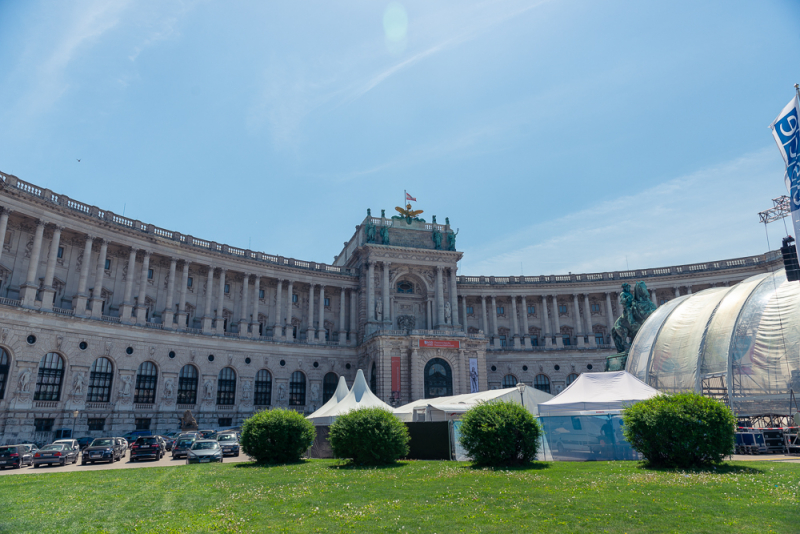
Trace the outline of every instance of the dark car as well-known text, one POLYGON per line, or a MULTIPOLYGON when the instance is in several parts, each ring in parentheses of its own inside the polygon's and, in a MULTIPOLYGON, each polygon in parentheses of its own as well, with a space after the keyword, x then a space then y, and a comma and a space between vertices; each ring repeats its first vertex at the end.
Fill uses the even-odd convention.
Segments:
POLYGON ((157 435, 156 437, 162 442, 165 451, 170 451, 172 447, 172 441, 169 437, 162 435, 157 435))
POLYGON ((120 437, 116 437, 114 438, 118 443, 122 452, 121 453, 121 458, 125 458, 129 447, 128 443, 124 438, 120 437))
POLYGON ((112 463, 120 460, 122 456, 122 448, 117 439, 113 437, 107 438, 96 438, 83 452, 81 464, 83 465, 100 461, 112 463))
POLYGON ((138 437, 130 449, 130 461, 133 462, 142 459, 151 459, 158 460, 163 456, 164 452, 160 440, 154 436, 138 437))
POLYGON ((186 464, 198 463, 223 462, 223 456, 222 449, 216 440, 197 440, 192 445, 187 454, 186 464))
POLYGON ((92 443, 95 438, 90 437, 86 436, 88 437, 82 437, 77 440, 80 448, 82 450, 86 448, 92 443))
POLYGON ((175 444, 172 449, 172 459, 178 459, 187 456, 187 452, 195 441, 195 437, 191 436, 189 437, 183 436, 185 437, 179 437, 175 442, 175 444))
POLYGON ((31 465, 33 458, 25 445, 11 445, 0 447, 0 468, 4 469, 8 467, 19 469, 24 465, 31 465))
POLYGON ((240 453, 240 447, 236 433, 224 433, 217 435, 217 440, 221 447, 222 447, 223 455, 231 455, 235 457, 238 457, 240 453))
POLYGON ((200 430, 199 433, 199 439, 216 439, 216 434, 218 433, 214 430, 200 430))
POLYGON ((68 444, 62 443, 55 443, 39 449, 34 455, 33 460, 33 467, 37 468, 41 465, 45 464, 50 465, 55 464, 64 466, 67 463, 76 463, 78 458, 79 452, 77 445, 73 447, 68 444))

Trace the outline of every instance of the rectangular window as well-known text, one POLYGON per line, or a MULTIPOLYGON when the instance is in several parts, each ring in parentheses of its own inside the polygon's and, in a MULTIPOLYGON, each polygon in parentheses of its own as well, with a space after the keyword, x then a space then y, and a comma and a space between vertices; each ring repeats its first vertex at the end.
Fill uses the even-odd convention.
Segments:
POLYGON ((571 344, 571 340, 570 336, 566 335, 564 335, 563 338, 563 345, 566 346, 570 346, 571 344))
POLYGON ((187 280, 187 288, 191 288, 193 285, 193 277, 188 277, 187 280))
POLYGON ((500 337, 499 335, 500 345, 502 347, 506 347, 507 345, 507 340, 505 335, 501 335, 500 337))
POLYGON ((669 301, 666 299, 660 299, 659 303, 661 304, 659 305, 663 305, 667 303, 669 301))
POLYGON ((470 315, 473 314, 474 314, 474 310, 472 306, 467 306, 466 310, 468 311, 466 313, 470 315))
POLYGON ((497 314, 499 315, 503 315, 504 313, 504 307, 500 306, 498 306, 497 309, 497 314))
POLYGON ((527 313, 531 315, 533 315, 536 313, 535 309, 535 305, 530 305, 527 307, 528 309, 527 313))
POLYGON ((224 292, 225 294, 229 294, 230 292, 230 284, 228 284, 226 283, 224 287, 224 292))
POLYGON ((105 420, 104 418, 89 418, 88 421, 88 431, 104 431, 105 420))
POLYGON ((148 269, 148 273, 147 278, 149 279, 153 279, 154 275, 154 273, 153 269, 148 269))
POLYGON ((604 335, 601 333, 595 333, 595 342, 597 345, 601 345, 605 344, 604 335))
POLYGON ((151 419, 149 418, 136 418, 135 420, 135 424, 136 430, 148 430, 150 429, 151 419))
POLYGON ((58 247, 57 258, 61 259, 62 258, 63 258, 64 251, 64 247, 58 247))
POLYGON ((591 304, 591 312, 596 314, 599 313, 600 313, 600 305, 598 304, 591 304))
POLYGON ((105 262, 104 269, 106 270, 110 270, 111 266, 111 259, 106 259, 105 262))
POLYGON ((538 336, 536 335, 532 335, 531 338, 531 346, 537 346, 539 345, 538 340, 538 336))
POLYGON ((259 292, 259 299, 264 299, 265 297, 265 291, 264 289, 260 289, 259 292))
POLYGON ((232 418, 219 418, 218 421, 218 426, 221 427, 231 427, 233 426, 233 422, 232 418))
POLYGON ((324 306, 330 306, 330 298, 327 298, 327 296, 324 300, 324 306))
POLYGON ((48 432, 52 430, 54 423, 54 419, 50 418, 37 418, 34 420, 35 430, 37 432, 48 432))
POLYGON ((566 314, 567 312, 567 306, 565 305, 559 305, 558 309, 560 314, 566 314))
MULTIPOLYGON (((292 297, 292 303, 297 303, 298 301, 298 296, 297 294, 293 294, 292 297)), ((263 294, 263 289, 262 292, 263 294)), ((327 298, 326 300, 328 300, 327 298)))

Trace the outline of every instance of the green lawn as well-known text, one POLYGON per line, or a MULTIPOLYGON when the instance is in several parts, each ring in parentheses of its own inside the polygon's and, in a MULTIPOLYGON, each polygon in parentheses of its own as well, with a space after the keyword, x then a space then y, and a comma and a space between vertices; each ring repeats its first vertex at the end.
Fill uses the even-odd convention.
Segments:
POLYGON ((626 532, 785 533, 800 532, 800 464, 765 462, 738 463, 702 472, 657 471, 644 468, 633 462, 551 463, 518 470, 481 470, 456 462, 404 462, 393 467, 378 469, 342 468, 336 461, 312 461, 288 466, 258 467, 250 463, 6 476, 0 477, 0 533, 98 532, 364 532, 626 532))

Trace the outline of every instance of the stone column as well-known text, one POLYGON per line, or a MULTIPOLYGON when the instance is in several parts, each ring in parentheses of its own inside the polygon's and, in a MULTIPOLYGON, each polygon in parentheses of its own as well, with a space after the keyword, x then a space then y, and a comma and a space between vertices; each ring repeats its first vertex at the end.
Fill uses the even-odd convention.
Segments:
POLYGON ((461 319, 461 323, 463 326, 463 332, 468 333, 467 305, 467 300, 465 295, 460 296, 462 304, 461 306, 462 314, 461 319))
POLYGON ((489 328, 487 322, 486 296, 481 296, 482 322, 481 322, 484 335, 489 336, 490 334, 489 328))
POLYGON ((254 278, 253 304, 252 309, 252 319, 250 325, 251 333, 251 337, 256 338, 260 337, 259 328, 259 309, 260 279, 260 275, 255 275, 254 278))
POLYGON ((39 261, 45 224, 44 220, 38 220, 34 235, 33 244, 27 271, 26 282, 21 286, 20 297, 23 307, 30 308, 34 307, 39 285, 37 277, 39 261))
POLYGON ((434 321, 433 316, 433 302, 429 299, 426 303, 427 308, 426 321, 426 326, 428 330, 432 330, 434 321))
POLYGON ((177 329, 184 329, 189 327, 188 322, 188 315, 186 311, 186 296, 188 287, 189 269, 189 261, 183 260, 181 284, 179 294, 177 321, 177 329))
POLYGON ((132 298, 133 284, 135 272, 136 257, 138 250, 132 247, 130 250, 126 275, 126 282, 124 291, 123 302, 120 309, 121 322, 125 324, 132 324, 136 322, 132 317, 134 308, 132 298))
POLYGON ((212 323, 213 319, 212 310, 212 300, 213 288, 214 272, 215 268, 209 264, 208 268, 205 301, 204 313, 202 321, 202 331, 204 334, 208 334, 212 333, 212 323))
POLYGON ((531 344, 529 338, 528 306, 527 305, 526 297, 524 294, 521 298, 522 310, 522 326, 523 330, 521 338, 523 346, 530 346, 531 344))
POLYGON ((86 315, 86 307, 88 298, 87 289, 86 291, 89 270, 91 261, 91 253, 93 240, 93 236, 87 236, 85 243, 77 293, 73 298, 73 305, 74 315, 80 317, 86 315))
POLYGON ((4 208, 0 216, 0 257, 1 257, 3 250, 7 228, 8 220, 11 210, 4 208))
POLYGON ((435 293, 436 311, 436 320, 435 329, 440 329, 445 324, 444 315, 443 286, 443 266, 437 266, 436 269, 435 293))
POLYGON ((497 339, 498 334, 497 319, 497 315, 496 296, 491 294, 491 308, 490 312, 491 322, 492 335, 494 338, 491 344, 495 347, 499 347, 499 343, 497 339))
POLYGON ((454 329, 460 329, 458 317, 457 283, 457 267, 451 267, 450 272, 450 280, 451 284, 450 289, 451 316, 452 320, 452 325, 454 329))
POLYGON ((314 321, 315 314, 314 297, 315 289, 315 284, 309 284, 309 291, 308 314, 308 320, 306 338, 307 342, 311 343, 315 340, 316 336, 316 331, 314 326, 315 320, 314 321))
POLYGON ((102 317, 103 311, 103 304, 102 293, 105 270, 105 264, 107 253, 108 240, 104 239, 101 242, 101 248, 99 253, 96 271, 96 275, 92 292, 92 297, 90 302, 92 318, 99 319, 102 317))
POLYGON ((145 249, 143 257, 143 261, 141 270, 140 283, 136 309, 136 320, 137 324, 141 325, 145 324, 147 319, 146 315, 146 290, 148 282, 148 278, 149 264, 151 252, 145 249))
POLYGON ((693 286, 690 285, 686 286, 687 290, 687 295, 691 295, 692 293, 692 287, 693 286))
POLYGON ((392 323, 391 313, 390 288, 390 267, 391 263, 384 261, 383 264, 383 282, 382 289, 383 311, 383 323, 392 323))
POLYGON ((512 308, 511 312, 512 312, 513 319, 512 323, 513 327, 513 341, 515 350, 520 348, 519 322, 517 310, 516 295, 512 295, 511 298, 512 308))
POLYGON ((563 347, 563 339, 561 335, 560 328, 560 316, 558 300, 557 299, 557 295, 552 295, 553 306, 554 334, 556 342, 557 347, 563 347))
POLYGON ((170 329, 174 329, 174 317, 175 313, 174 306, 175 278, 176 276, 177 258, 170 258, 170 262, 168 282, 165 308, 162 314, 162 322, 165 328, 170 329))
POLYGON ((220 334, 224 334, 225 330, 224 313, 225 283, 226 284, 226 268, 220 268, 220 279, 218 291, 217 309, 216 316, 216 333, 220 334))
MULTIPOLYGON (((609 337, 612 334, 614 326, 615 319, 613 313, 612 305, 611 300, 611 296, 610 292, 605 294, 606 304, 607 324, 609 337)), ((607 343, 610 341, 606 338, 604 341, 607 343)))
MULTIPOLYGON (((326 330, 324 325, 325 307, 325 288, 324 284, 320 284, 319 307, 319 311, 318 324, 317 335, 320 342, 324 343, 326 330)), ((384 309, 386 306, 384 303, 384 309)))
POLYGON ((657 309, 658 306, 658 303, 657 298, 656 291, 657 290, 653 289, 651 290, 650 291, 650 296, 651 300, 657 309))
POLYGON ((340 290, 339 315, 339 345, 346 345, 345 315, 345 303, 346 291, 343 286, 340 290))
POLYGON ((552 347, 552 336, 550 328, 547 297, 546 295, 541 295, 541 302, 543 322, 543 331, 544 337, 545 347, 552 347))
POLYGON ((274 317, 273 334, 273 338, 281 339, 283 336, 283 318, 282 303, 283 283, 283 279, 277 279, 276 292, 276 301, 274 317))
POLYGON ((579 304, 578 295, 577 293, 573 293, 574 322, 575 326, 575 333, 578 347, 584 347, 585 345, 583 327, 581 320, 579 304))
POLYGON ((293 342, 294 340, 292 323, 293 311, 293 280, 288 280, 287 301, 286 318, 285 322, 286 328, 286 333, 285 335, 286 339, 293 342))
MULTIPOLYGON (((53 287, 54 272, 60 243, 60 238, 63 227, 56 226, 53 232, 53 236, 51 242, 44 281, 43 292, 41 308, 45 310, 51 310, 54 305, 55 290, 53 287)), ((2 244, 0 241, 0 250, 2 250, 2 244)), ((4 237, 5 230, 1 233, 4 237)))
POLYGON ((374 289, 374 262, 368 260, 367 265, 368 266, 367 273, 366 287, 367 291, 367 309, 366 318, 368 323, 376 321, 375 312, 374 289))
POLYGON ((240 316, 238 324, 238 333, 239 337, 249 337, 249 327, 248 329, 249 321, 249 308, 248 304, 249 292, 249 283, 250 273, 244 273, 243 280, 242 295, 240 305, 240 316))
POLYGON ((350 289, 350 311, 349 332, 349 345, 356 345, 357 337, 357 291, 353 289, 350 289))
POLYGON ((589 299, 589 295, 584 293, 584 314, 585 330, 588 341, 588 347, 596 347, 596 342, 595 337, 593 331, 591 311, 589 299))
POLYGON ((681 296, 680 291, 680 290, 679 286, 674 286, 674 294, 676 298, 681 296))

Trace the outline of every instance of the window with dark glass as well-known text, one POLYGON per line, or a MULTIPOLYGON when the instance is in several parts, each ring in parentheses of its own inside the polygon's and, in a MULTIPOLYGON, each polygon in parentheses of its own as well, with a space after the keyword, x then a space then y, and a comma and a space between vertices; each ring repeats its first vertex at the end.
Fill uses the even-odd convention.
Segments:
POLYGON ((50 352, 46 354, 40 361, 34 398, 37 401, 59 401, 62 386, 64 367, 63 360, 59 354, 50 352))
POLYGON ((191 405, 196 403, 198 383, 198 370, 192 365, 188 364, 183 366, 179 374, 177 401, 178 404, 187 404, 191 405))
POLYGON ((440 358, 434 358, 428 361, 424 369, 424 390, 425 398, 432 398, 444 396, 449 396, 453 394, 452 377, 452 371, 450 365, 444 360, 440 358))
POLYGON ((517 379, 514 375, 510 374, 504 376, 502 383, 502 387, 505 388, 515 387, 518 383, 517 379))
POLYGON ((414 290, 412 283, 407 281, 402 281, 397 283, 397 293, 406 294, 413 294, 414 290))
POLYGON ((235 401, 236 379, 235 372, 229 366, 221 370, 218 376, 217 391, 217 405, 233 405, 235 401))
POLYGON ((547 393, 551 393, 550 382, 550 378, 543 374, 540 374, 535 377, 534 382, 534 388, 538 389, 547 393))
POLYGON ((298 295, 296 294, 292 294, 292 301, 293 303, 297 303, 298 301, 298 295))
POLYGON ((499 338, 501 347, 506 347, 507 345, 507 336, 503 335, 500 335, 499 338))
POLYGON ((218 418, 218 423, 219 427, 229 427, 233 426, 233 419, 231 418, 218 418))
POLYGON ((323 382, 323 398, 322 400, 323 404, 332 398, 336 391, 338 383, 338 378, 336 374, 332 372, 328 372, 324 377, 323 382))
POLYGON ((504 307, 502 306, 498 306, 497 309, 497 314, 499 315, 503 315, 504 313, 504 307))
POLYGON ((568 346, 571 345, 571 339, 569 335, 563 335, 563 344, 564 346, 568 346))
POLYGON ((466 307, 467 311, 467 314, 470 315, 474 314, 474 310, 473 306, 468 306, 466 307))
POLYGON ((567 314, 567 306, 565 305, 559 305, 558 308, 560 314, 567 314))
POLYGON ((34 428, 36 432, 48 432, 52 431, 54 424, 54 419, 50 418, 35 418, 34 421, 34 428))
POLYGON ((150 418, 135 418, 135 424, 136 430, 150 430, 151 420, 150 418))
POLYGON ((259 299, 264 299, 265 297, 265 290, 263 289, 259 289, 259 299))
POLYGON ((141 363, 137 371, 134 402, 138 404, 150 404, 154 403, 157 383, 157 369, 154 363, 148 361, 141 363))
POLYGON ((269 406, 271 403, 272 377, 269 371, 262 369, 256 374, 254 390, 254 404, 258 406, 269 406))
POLYGON ((152 269, 148 269, 148 274, 147 278, 149 279, 153 279, 154 277, 154 270, 152 269))
POLYGON ((0 400, 4 398, 4 394, 9 373, 10 365, 10 360, 6 351, 2 348, 0 348, 0 400))
POLYGON ((106 259, 105 262, 104 268, 105 270, 109 270, 111 267, 111 259, 106 259))
POLYGON ((604 335, 603 333, 595 333, 594 335, 596 344, 600 345, 605 344, 604 335))
POLYGON ((105 420, 104 418, 88 418, 88 431, 104 431, 105 420))
POLYGON ((330 298, 326 297, 324 300, 324 306, 330 306, 330 298))
POLYGON ((64 248, 65 247, 58 247, 57 258, 61 259, 62 257, 63 259, 64 248))
POLYGON ((660 305, 663 305, 667 303, 669 301, 666 299, 660 299, 659 301, 660 305))
POLYGON ((90 369, 90 373, 89 382, 87 390, 87 402, 109 402, 111 389, 113 378, 113 364, 106 358, 102 357, 95 360, 90 369))
POLYGON ((306 403, 306 379, 304 374, 300 371, 296 371, 291 374, 289 389, 289 405, 296 406, 304 406, 306 403))
POLYGON ((187 277, 187 288, 191 288, 193 285, 193 277, 187 277))
POLYGON ((568 386, 577 379, 579 375, 575 373, 572 373, 567 376, 566 385, 568 386))
POLYGON ((530 336, 531 344, 531 346, 538 346, 539 344, 538 335, 534 335, 536 334, 530 336))
POLYGON ((600 313, 600 305, 598 304, 591 304, 591 312, 595 314, 600 313))
POLYGON ((536 311, 535 305, 528 305, 527 308, 527 313, 532 315, 536 313, 535 309, 536 311))

